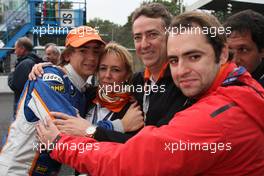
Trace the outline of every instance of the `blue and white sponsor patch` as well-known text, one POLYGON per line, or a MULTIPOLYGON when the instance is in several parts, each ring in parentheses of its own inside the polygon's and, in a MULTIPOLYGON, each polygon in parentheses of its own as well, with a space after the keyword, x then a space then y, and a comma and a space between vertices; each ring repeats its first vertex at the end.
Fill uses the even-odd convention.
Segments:
POLYGON ((243 67, 241 66, 239 67, 234 69, 223 82, 222 85, 226 86, 227 85, 233 84, 234 83, 238 80, 240 76, 244 74, 246 71, 247 70, 243 67))
POLYGON ((63 79, 59 76, 55 74, 51 73, 45 73, 42 78, 43 81, 52 81, 57 82, 61 84, 64 84, 63 79))

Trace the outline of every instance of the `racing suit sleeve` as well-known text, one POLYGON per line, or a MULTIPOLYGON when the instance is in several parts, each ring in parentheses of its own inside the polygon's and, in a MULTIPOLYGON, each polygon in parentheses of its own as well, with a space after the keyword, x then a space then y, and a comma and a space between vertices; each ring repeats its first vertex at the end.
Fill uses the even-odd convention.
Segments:
POLYGON ((50 111, 56 111, 66 113, 70 115, 76 116, 77 110, 71 105, 70 96, 68 91, 69 87, 67 84, 67 80, 63 78, 63 74, 56 68, 50 67, 44 70, 44 74, 42 78, 38 78, 37 81, 29 81, 24 91, 27 91, 24 109, 25 114, 28 121, 31 122, 37 121, 38 119, 43 120, 48 116, 50 111))

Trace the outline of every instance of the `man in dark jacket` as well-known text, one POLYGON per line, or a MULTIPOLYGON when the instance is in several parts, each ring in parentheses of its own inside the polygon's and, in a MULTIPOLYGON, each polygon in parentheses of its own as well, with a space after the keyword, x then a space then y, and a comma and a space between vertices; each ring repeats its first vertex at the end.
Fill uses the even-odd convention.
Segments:
POLYGON ((10 88, 14 91, 14 109, 16 109, 16 107, 25 84, 28 78, 28 75, 35 63, 36 64, 42 62, 42 59, 32 52, 33 48, 33 45, 30 39, 26 37, 22 37, 17 40, 15 44, 15 53, 17 57, 17 62, 15 66, 15 70, 9 74, 8 79, 8 84, 10 88))
POLYGON ((254 79, 261 83, 264 88, 264 28, 264 17, 263 15, 252 10, 244 10, 229 17, 225 23, 225 27, 231 27, 231 33, 228 37, 228 44, 229 48, 233 54, 233 58, 237 65, 245 67, 251 74, 254 79))

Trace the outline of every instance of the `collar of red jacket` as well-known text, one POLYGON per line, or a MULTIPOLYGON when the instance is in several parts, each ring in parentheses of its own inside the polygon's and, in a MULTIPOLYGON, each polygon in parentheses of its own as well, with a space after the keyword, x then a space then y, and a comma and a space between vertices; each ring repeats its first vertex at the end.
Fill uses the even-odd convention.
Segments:
POLYGON ((211 87, 204 93, 200 96, 198 97, 199 99, 209 94, 217 89, 223 82, 227 77, 229 74, 230 73, 237 67, 234 63, 228 62, 224 64, 220 67, 220 68, 219 72, 218 72, 214 81, 211 87))
MULTIPOLYGON (((164 77, 165 72, 168 66, 168 62, 165 62, 162 67, 159 73, 157 81, 164 77)), ((150 72, 149 68, 145 68, 144 75, 144 79, 145 81, 149 80, 151 76, 151 72, 150 72)))

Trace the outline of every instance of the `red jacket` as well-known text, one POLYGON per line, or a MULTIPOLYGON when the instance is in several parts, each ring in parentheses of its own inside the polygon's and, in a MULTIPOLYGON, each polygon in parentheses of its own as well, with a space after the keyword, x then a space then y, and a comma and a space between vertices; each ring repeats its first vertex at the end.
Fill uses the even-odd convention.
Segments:
POLYGON ((215 81, 212 87, 208 90, 206 94, 200 97, 199 101, 189 108, 176 114, 169 124, 159 128, 151 126, 145 127, 140 133, 123 144, 104 142, 97 143, 94 139, 82 137, 74 137, 63 135, 59 142, 68 145, 77 145, 81 143, 93 145, 94 149, 88 148, 85 150, 72 148, 72 150, 54 149, 51 154, 51 157, 63 163, 70 165, 82 173, 89 173, 92 175, 109 175, 111 176, 124 175, 128 176, 145 175, 178 175, 183 176, 196 175, 239 176, 246 175, 259 176, 264 175, 264 90, 247 72, 238 77, 242 85, 238 86, 219 86, 227 76, 236 66, 230 63, 215 81))

